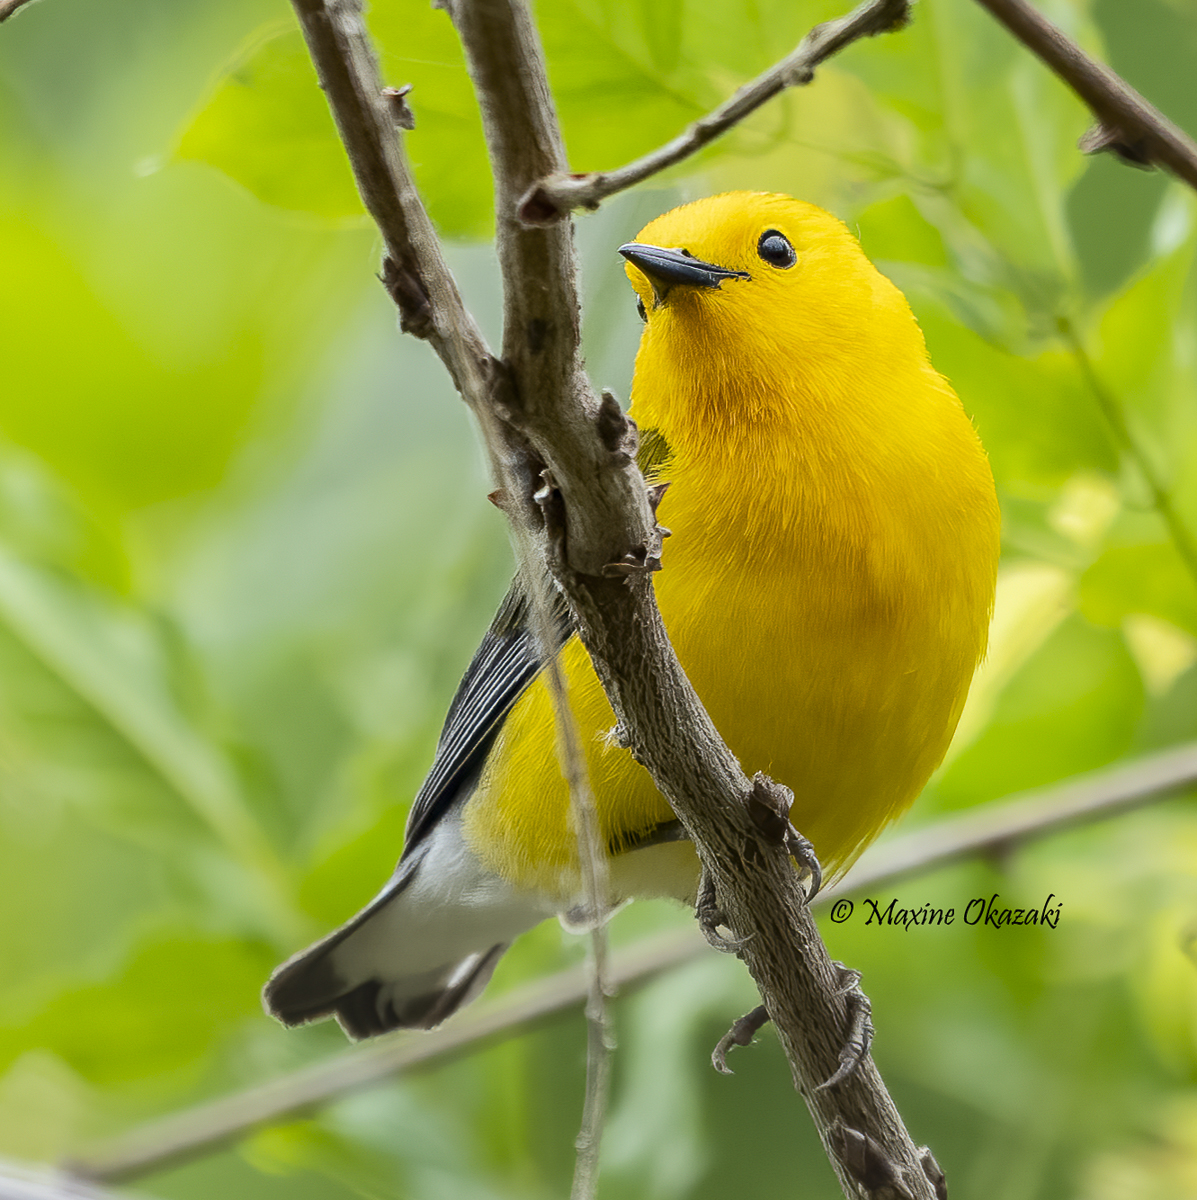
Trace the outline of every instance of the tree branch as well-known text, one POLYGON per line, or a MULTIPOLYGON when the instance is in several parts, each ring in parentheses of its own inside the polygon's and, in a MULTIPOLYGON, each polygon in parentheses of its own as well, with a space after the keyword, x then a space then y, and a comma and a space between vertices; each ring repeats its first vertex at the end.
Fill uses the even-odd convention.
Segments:
MULTIPOLYGON (((590 989, 590 971, 582 964, 515 989, 497 1000, 482 1003, 434 1031, 397 1035, 361 1045, 243 1092, 175 1113, 104 1142, 65 1165, 77 1178, 111 1184, 128 1181, 205 1152, 258 1127, 292 1117, 342 1095, 427 1066, 439 1064, 584 1003, 590 989)), ((692 930, 684 941, 672 934, 646 939, 616 956, 607 974, 610 985, 620 989, 634 989, 696 955, 706 944, 692 930)))
MULTIPOLYGON (((495 456, 511 516, 517 524, 517 551, 540 630, 552 629, 543 548, 535 538, 542 514, 528 503, 554 473, 572 505, 571 555, 581 572, 596 574, 632 546, 644 545, 644 558, 656 550, 655 530, 639 474, 629 456, 618 464, 594 433, 601 406, 585 374, 580 355, 580 307, 572 229, 529 230, 514 220, 514 202, 529 179, 564 166, 564 151, 537 34, 527 9, 473 0, 446 5, 460 36, 481 110, 495 186, 496 244, 504 290, 503 358, 511 384, 489 430, 504 446, 495 456), (571 503, 596 475, 607 484, 593 491, 596 504, 571 503)), ((599 1156, 609 1086, 611 1041, 606 1005, 606 930, 602 915, 609 907, 606 859, 584 757, 562 675, 554 661, 545 670, 558 724, 558 752, 568 786, 585 904, 593 923, 588 1018, 587 1082, 571 1197, 586 1200, 596 1194, 599 1156)), ((552 644, 541 632, 541 645, 552 644)))
POLYGON ((33 1, 31 0, 0 0, 0 23, 2 23, 10 18, 19 10, 33 1))
POLYGON ((766 779, 748 780, 722 742, 672 653, 653 596, 650 572, 659 566, 660 535, 633 457, 634 435, 612 398, 597 400, 581 367, 575 257, 570 227, 528 228, 517 217, 515 204, 537 179, 565 168, 565 159, 538 40, 527 9, 520 0, 451 0, 449 8, 463 43, 482 113, 496 186, 497 244, 503 277, 505 318, 502 366, 479 358, 479 340, 455 348, 456 330, 474 339, 463 319, 400 152, 381 114, 377 73, 356 0, 293 0, 368 207, 383 227, 389 261, 400 270, 404 287, 392 289, 409 329, 431 339, 480 418, 502 480, 507 512, 515 524, 526 576, 550 567, 569 604, 631 749, 680 816, 736 933, 745 940, 742 956, 756 981, 847 1196, 865 1197, 888 1179, 907 1188, 913 1200, 933 1197, 922 1154, 911 1142, 867 1054, 843 1085, 819 1090, 838 1071, 839 1052, 852 1024, 852 1008, 818 935, 787 852, 775 830, 780 791, 766 779))
POLYGON ((905 1187, 913 1200, 935 1196, 923 1152, 913 1145, 867 1053, 854 1071, 835 1088, 820 1086, 836 1075, 853 1014, 838 971, 826 954, 776 824, 782 791, 761 776, 750 782, 722 741, 672 653, 653 595, 650 571, 658 566, 659 533, 631 455, 627 427, 613 401, 599 405, 582 371, 578 345, 578 308, 571 228, 562 223, 532 228, 520 221, 516 205, 537 180, 564 169, 565 158, 536 31, 523 0, 450 0, 480 104, 496 186, 498 252, 504 279, 504 358, 512 384, 504 416, 532 448, 527 474, 543 463, 536 499, 544 519, 540 555, 565 594, 629 748, 673 807, 693 842, 787 1053, 796 1085, 804 1096, 847 1197, 868 1197, 883 1185, 905 1187))
POLYGON ((381 85, 377 61, 362 20, 360 0, 292 0, 295 12, 350 162, 362 200, 381 231, 385 247, 382 279, 399 310, 401 329, 429 341, 443 361, 463 399, 477 410, 487 401, 497 384, 498 366, 472 316, 466 311, 433 227, 419 196, 396 130, 397 113, 381 85))
MULTIPOLYGON (((655 560, 661 544, 638 470, 620 437, 624 426, 616 403, 600 401, 585 374, 580 354, 580 310, 573 236, 570 227, 530 229, 515 217, 517 198, 540 176, 565 169, 564 152, 537 34, 526 8, 496 0, 452 0, 447 6, 460 35, 481 109, 495 184, 496 242, 504 290, 503 358, 512 384, 495 413, 508 444, 502 457, 517 510, 507 512, 543 537, 542 512, 526 502, 548 477, 561 493, 569 518, 569 545, 558 547, 573 569, 586 576, 601 576, 613 563, 638 568, 655 560), (614 443, 596 435, 599 428, 618 426, 614 443)), ((533 570, 543 570, 543 546, 534 552, 533 570)))
POLYGON ((827 893, 827 898, 897 879, 968 856, 1007 851, 1018 844, 1057 832, 1072 825, 1103 819, 1197 785, 1197 742, 1188 742, 1158 753, 978 807, 888 841, 867 851, 844 879, 827 893))
POLYGON ((4 1160, 0 1160, 0 1200, 119 1200, 114 1194, 59 1171, 33 1169, 4 1160))
POLYGON ((569 175, 564 163, 538 180, 521 196, 517 211, 522 222, 539 225, 558 222, 576 208, 596 209, 602 200, 679 163, 734 127, 786 88, 810 84, 819 65, 858 39, 900 29, 909 21, 909 0, 868 0, 846 16, 812 28, 792 53, 736 92, 729 100, 695 122, 666 145, 614 171, 569 175))
POLYGON ((1075 42, 1023 0, 977 0, 984 7, 1076 93, 1087 104, 1098 122, 1078 143, 1084 153, 1111 151, 1132 165, 1144 167, 1161 166, 1197 190, 1197 144, 1108 67, 1088 57, 1075 42))
MULTIPOLYGON (((254 1088, 158 1119, 95 1146, 70 1164, 77 1176, 100 1182, 120 1182, 142 1176, 211 1149, 263 1125, 285 1120, 353 1091, 447 1060, 512 1035, 585 1002, 590 984, 588 974, 579 966, 527 984, 479 1006, 438 1030, 366 1044, 254 1088)), ((847 877, 821 894, 818 904, 824 908, 840 896, 889 883, 977 854, 1002 851, 1088 821, 1102 820, 1197 785, 1197 743, 1188 743, 1144 758, 985 805, 873 847, 865 853, 847 877)), ((710 951, 694 929, 648 937, 613 954, 609 979, 623 994, 710 951)))

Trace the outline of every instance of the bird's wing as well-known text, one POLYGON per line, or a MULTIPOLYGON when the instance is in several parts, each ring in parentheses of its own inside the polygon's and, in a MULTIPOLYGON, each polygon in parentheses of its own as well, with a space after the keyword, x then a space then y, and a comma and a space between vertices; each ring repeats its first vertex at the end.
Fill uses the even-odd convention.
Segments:
MULTIPOLYGON (((518 578, 513 584, 461 680, 446 717, 433 763, 409 813, 404 852, 406 858, 478 775, 508 713, 543 666, 543 653, 530 626, 530 602, 518 578)), ((563 598, 554 591, 550 623, 553 644, 545 650, 556 654, 574 634, 573 623, 563 598)))
POLYGON ((664 436, 656 428, 647 427, 639 430, 639 447, 637 453, 637 464, 642 473, 650 484, 655 483, 666 477, 673 460, 673 452, 664 436))
MULTIPOLYGON (((476 779, 508 713, 543 666, 542 654, 530 626, 529 600, 518 578, 513 584, 462 679, 446 717, 434 760, 409 814, 403 857, 407 858, 433 826, 476 779)), ((665 439, 653 428, 640 430, 640 449, 637 456, 641 471, 651 480, 656 481, 672 462, 672 453, 665 439)), ((574 634, 574 626, 563 597, 554 590, 550 623, 553 643, 546 651, 556 654, 574 634)))

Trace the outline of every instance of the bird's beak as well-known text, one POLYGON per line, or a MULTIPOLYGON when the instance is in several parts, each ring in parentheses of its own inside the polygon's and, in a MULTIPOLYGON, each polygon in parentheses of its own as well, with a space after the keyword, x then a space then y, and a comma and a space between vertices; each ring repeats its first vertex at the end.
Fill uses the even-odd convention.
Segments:
POLYGON ((640 243, 629 243, 619 247, 619 253, 643 272, 653 287, 655 306, 660 306, 672 286, 719 288, 725 279, 751 279, 746 272, 728 269, 695 258, 684 250, 668 249, 640 243))

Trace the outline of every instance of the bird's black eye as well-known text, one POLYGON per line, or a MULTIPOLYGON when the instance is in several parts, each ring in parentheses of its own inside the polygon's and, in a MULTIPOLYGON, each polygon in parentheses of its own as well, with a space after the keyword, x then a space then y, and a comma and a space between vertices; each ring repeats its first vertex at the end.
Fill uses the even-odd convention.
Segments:
POLYGON ((758 243, 758 254, 766 262, 778 268, 785 269, 793 266, 796 261, 796 252, 787 238, 777 230, 767 230, 761 237, 758 243))
POLYGON ((646 322, 647 318, 645 306, 642 299, 641 300, 638 296, 636 304, 637 311, 642 322, 646 322))

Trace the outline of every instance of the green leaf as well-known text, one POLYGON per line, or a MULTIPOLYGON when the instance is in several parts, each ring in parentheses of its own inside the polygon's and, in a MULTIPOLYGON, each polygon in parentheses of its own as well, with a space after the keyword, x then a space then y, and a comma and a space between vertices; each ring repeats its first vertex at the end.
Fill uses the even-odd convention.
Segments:
POLYGON ((0 1028, 0 1062, 9 1063, 27 1046, 43 1046, 58 1055, 82 1076, 100 1085, 142 1079, 194 1066, 232 1023, 260 1014, 259 988, 271 965, 272 953, 245 942, 183 937, 146 943, 118 979, 63 992, 46 1006, 35 1019, 21 1028, 0 1028))
POLYGON ((1112 762, 1129 750, 1143 706, 1143 688, 1136 665, 1118 634, 1091 627, 1078 616, 1067 619, 1007 684, 996 702, 986 731, 949 766, 935 788, 940 801, 952 808, 1037 786, 1112 762))
POLYGON ((435 222, 446 236, 456 238, 490 237, 493 226, 492 184, 481 120, 459 41, 447 11, 419 0, 396 0, 372 6, 368 16, 369 28, 378 42, 384 83, 413 86, 408 99, 415 116, 415 130, 401 136, 420 191, 435 222))
MULTIPOLYGON (((4 264, 5 287, 0 288, 0 327, 4 329, 5 369, 0 394, 0 422, 5 438, 32 450, 69 478, 92 504, 91 523, 102 527, 112 519, 106 509, 150 504, 210 485, 222 472, 254 400, 262 368, 262 349, 254 332, 244 329, 217 349, 209 344, 191 361, 182 353, 168 365, 141 344, 142 330, 125 323, 114 280, 70 254, 68 240, 57 241, 27 213, 0 211, 0 259, 4 264)), ((190 279, 169 304, 153 304, 175 317, 175 328, 200 322, 190 279)), ((138 243, 131 229, 114 275, 145 282, 141 260, 128 261, 138 243)), ((102 219, 84 212, 88 222, 102 219)))
POLYGON ((278 860, 241 796, 237 777, 219 750, 189 722, 170 692, 169 671, 153 627, 142 615, 100 604, 96 598, 22 562, 0 548, 0 622, 70 690, 94 710, 197 815, 248 873, 254 890, 259 890, 269 919, 292 931, 294 926, 287 898, 288 886, 278 860))
POLYGON ((866 254, 873 260, 890 259, 939 267, 947 266, 947 253, 942 235, 919 211, 908 195, 902 194, 870 206, 858 216, 856 233, 866 254))
POLYGON ((1019 490, 1044 485, 1058 485, 1079 471, 1114 472, 1119 461, 1099 412, 1071 355, 1049 350, 1032 357, 1017 355, 996 347, 949 318, 938 304, 921 303, 915 295, 915 309, 926 334, 933 364, 949 378, 976 424, 1000 485, 1019 490))
POLYGON ((104 518, 94 505, 90 506, 58 480, 33 455, 13 446, 0 446, 0 541, 22 558, 78 576, 118 592, 129 587, 129 558, 114 522, 104 518))
POLYGON ((1170 541, 1151 544, 1111 547, 1105 551, 1080 578, 1079 609, 1093 623, 1111 628, 1117 628, 1128 614, 1143 613, 1158 616, 1197 636, 1197 581, 1170 541))
MULTIPOLYGON (((1050 312, 1075 271, 1064 211, 1065 188, 1085 167, 1074 143, 1088 121, 1086 110, 1069 89, 1029 56, 989 15, 976 7, 943 0, 926 0, 918 6, 912 26, 896 36, 877 38, 837 59, 837 68, 857 74, 871 86, 878 100, 914 123, 921 133, 907 141, 910 182, 920 181, 924 192, 942 197, 955 212, 942 229, 965 272, 979 282, 1000 283, 1015 290, 1030 311, 1050 312), (982 262, 975 253, 977 234, 992 250, 982 262)), ((1095 41, 1092 30, 1085 27, 1082 40, 1095 41)))
POLYGON ((1168 185, 1167 176, 1162 172, 1144 172, 1130 169, 1113 154, 1103 153, 1090 156, 1085 171, 1068 193, 1066 204, 1070 230, 1080 263, 1086 290, 1090 295, 1099 296, 1124 284, 1149 255, 1151 230, 1168 185), (1116 236, 1111 228, 1112 214, 1117 214, 1116 236))
POLYGON ((206 101, 180 134, 175 151, 177 158, 214 165, 267 203, 337 221, 365 215, 353 181, 352 174, 300 32, 274 25, 266 27, 238 52, 206 101))
MULTIPOLYGON (((1126 414, 1134 437, 1140 441, 1147 440, 1152 459, 1167 461, 1188 450, 1195 426, 1193 415, 1194 378, 1186 347, 1197 337, 1197 305, 1188 290, 1196 241, 1190 236, 1171 252, 1161 256, 1110 300, 1099 322, 1094 367, 1102 383, 1126 414)), ((1182 205, 1176 212, 1185 225, 1192 226, 1192 205, 1182 205)))
MULTIPOLYGON (((179 135, 175 156, 215 166, 268 204, 341 223, 365 215, 343 147, 299 31, 275 24, 262 29, 235 56, 204 103, 179 135)), ((446 14, 409 0, 373 9, 370 26, 380 42, 383 67, 393 81, 413 84, 410 102, 416 116, 416 129, 402 139, 426 204, 445 235, 462 237, 487 235, 491 225, 489 177, 479 118, 456 36, 446 14)))
POLYGON ((653 3, 640 5, 638 11, 647 44, 655 66, 663 73, 668 73, 675 68, 681 56, 685 0, 659 0, 653 3))
MULTIPOLYGON (((651 38, 643 51, 637 44, 639 30, 630 29, 617 12, 593 13, 585 3, 565 1, 541 9, 540 28, 572 170, 607 170, 648 151, 677 134, 707 107, 706 98, 717 99, 705 79, 697 77, 687 62, 671 73, 662 70, 651 38)), ((643 22, 646 32, 659 19, 653 16, 643 22)))

